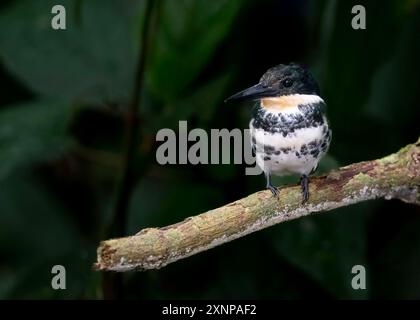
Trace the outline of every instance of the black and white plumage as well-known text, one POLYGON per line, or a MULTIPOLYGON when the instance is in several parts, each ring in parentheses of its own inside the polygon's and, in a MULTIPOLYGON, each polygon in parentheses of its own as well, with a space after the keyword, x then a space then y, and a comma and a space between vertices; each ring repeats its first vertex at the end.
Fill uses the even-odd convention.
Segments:
POLYGON ((227 100, 248 99, 259 99, 253 111, 253 117, 250 123, 251 143, 256 156, 256 161, 259 167, 264 171, 267 181, 267 187, 277 197, 278 192, 271 182, 271 175, 299 174, 301 178, 301 183, 304 202, 309 198, 308 176, 315 171, 321 158, 326 154, 331 140, 331 131, 329 127, 325 112, 326 105, 319 95, 319 89, 315 80, 308 70, 297 64, 279 65, 268 70, 263 76, 258 84, 231 97, 227 100))

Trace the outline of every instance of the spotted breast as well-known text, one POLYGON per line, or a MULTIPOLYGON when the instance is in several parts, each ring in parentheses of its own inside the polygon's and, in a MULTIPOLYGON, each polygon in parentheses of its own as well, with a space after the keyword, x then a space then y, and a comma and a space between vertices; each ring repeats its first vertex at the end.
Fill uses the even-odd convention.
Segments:
POLYGON ((327 152, 331 139, 331 133, 325 113, 325 102, 317 95, 310 95, 298 94, 295 95, 263 99, 255 106, 252 119, 250 123, 251 143, 256 156, 257 165, 267 174, 283 175, 292 174, 308 175, 315 171, 320 160, 327 152))

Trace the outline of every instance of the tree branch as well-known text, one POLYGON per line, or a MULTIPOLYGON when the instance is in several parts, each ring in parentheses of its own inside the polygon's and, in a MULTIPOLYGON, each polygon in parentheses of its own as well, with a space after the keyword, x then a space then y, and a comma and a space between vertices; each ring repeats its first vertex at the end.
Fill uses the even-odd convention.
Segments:
POLYGON ((301 205, 301 194, 299 186, 287 186, 280 189, 279 200, 273 198, 270 191, 262 191, 252 194, 247 197, 224 206, 187 219, 179 223, 161 228, 146 228, 133 236, 103 241, 97 251, 97 262, 94 267, 97 270, 127 271, 134 270, 158 269, 178 260, 185 258, 270 226, 318 212, 327 211, 367 200, 381 198, 390 199, 394 198, 420 205, 420 138, 416 144, 409 145, 397 152, 381 159, 356 163, 331 172, 324 176, 312 178, 310 184, 311 197, 305 205, 301 205))

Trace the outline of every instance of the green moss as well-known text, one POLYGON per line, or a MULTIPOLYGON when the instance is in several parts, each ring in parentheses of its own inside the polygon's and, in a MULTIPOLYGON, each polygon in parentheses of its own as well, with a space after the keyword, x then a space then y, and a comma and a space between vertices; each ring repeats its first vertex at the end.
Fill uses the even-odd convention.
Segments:
POLYGON ((351 182, 351 186, 349 186, 349 183, 348 183, 344 186, 344 190, 349 191, 354 191, 352 190, 354 186, 355 185, 362 185, 367 186, 371 185, 371 182, 375 180, 375 179, 368 175, 363 173, 358 173, 360 174, 355 175, 349 182, 351 182))
POLYGON ((181 237, 182 239, 182 234, 176 229, 170 229, 166 231, 165 235, 169 238, 174 241, 178 241, 181 237))
POLYGON ((409 161, 405 155, 407 153, 412 149, 414 148, 418 148, 416 145, 420 143, 420 136, 416 144, 410 144, 402 148, 397 152, 388 156, 378 160, 378 164, 384 165, 392 163, 397 163, 395 162, 401 161, 402 163, 403 164, 409 161))

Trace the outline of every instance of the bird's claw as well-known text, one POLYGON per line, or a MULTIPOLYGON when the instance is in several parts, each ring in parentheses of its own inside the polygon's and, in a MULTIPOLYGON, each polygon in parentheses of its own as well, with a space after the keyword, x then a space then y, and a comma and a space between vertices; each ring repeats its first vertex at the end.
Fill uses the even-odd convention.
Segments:
POLYGON ((272 193, 275 198, 279 198, 279 192, 277 188, 271 185, 267 187, 272 193))
POLYGON ((302 175, 300 179, 302 195, 302 205, 306 203, 308 201, 309 197, 309 179, 307 175, 302 175))

